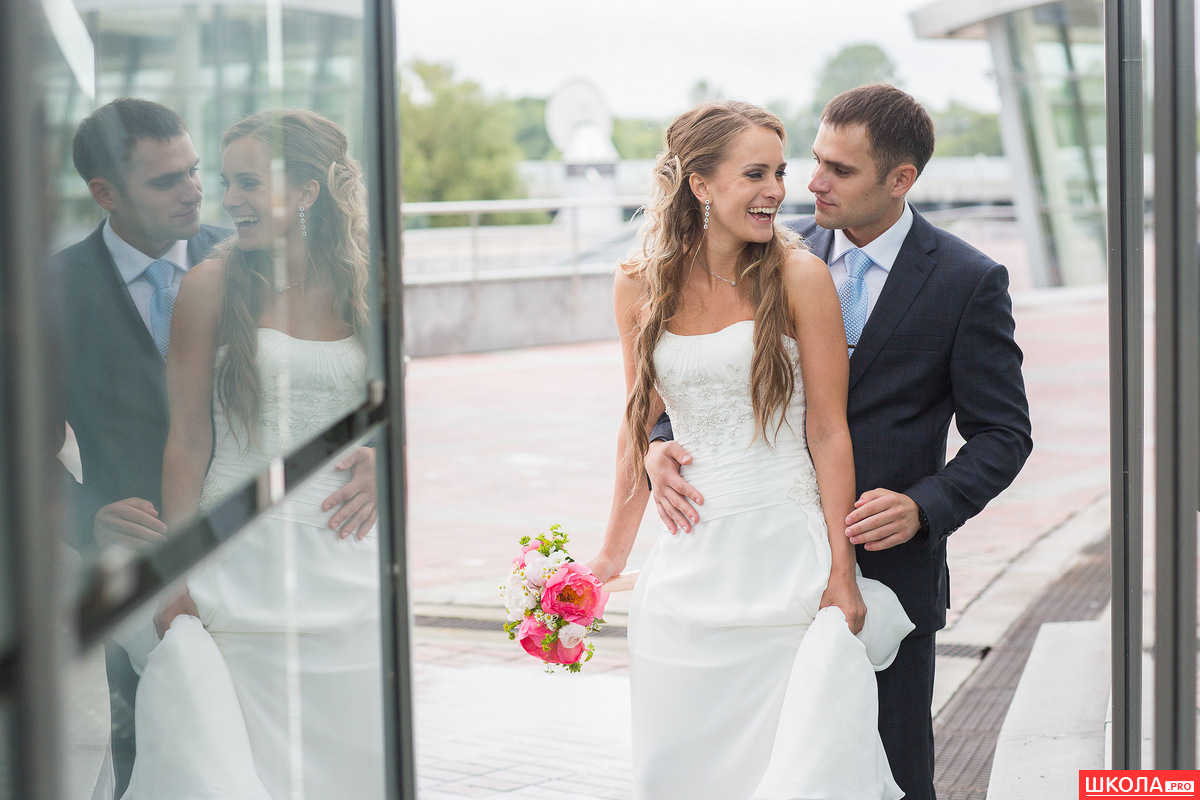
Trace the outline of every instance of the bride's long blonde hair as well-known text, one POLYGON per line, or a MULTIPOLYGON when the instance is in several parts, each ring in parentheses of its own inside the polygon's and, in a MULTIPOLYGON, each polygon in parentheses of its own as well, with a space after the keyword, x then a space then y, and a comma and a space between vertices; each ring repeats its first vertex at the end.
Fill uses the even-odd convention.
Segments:
MULTIPOLYGON (((646 220, 641 230, 641 252, 619 268, 644 282, 646 293, 638 318, 635 348, 635 380, 624 411, 629 440, 625 461, 631 475, 640 480, 649 443, 648 425, 657 378, 652 355, 659 339, 679 310, 690 265, 703 240, 703 210, 688 181, 693 173, 710 181, 742 132, 757 127, 773 131, 787 147, 785 129, 779 118, 764 109, 739 101, 703 103, 676 118, 667 129, 664 149, 656 158, 649 200, 644 208, 646 220)), ((795 335, 781 276, 788 250, 803 246, 797 234, 777 225, 768 243, 746 242, 738 258, 736 271, 738 288, 743 291, 755 308, 754 345, 750 380, 756 432, 766 437, 774 412, 785 407, 791 398, 795 379, 792 362, 784 346, 782 337, 795 335)), ((775 433, 784 420, 781 413, 775 425, 775 433)))
MULTIPOLYGON (((347 136, 338 124, 315 112, 298 109, 265 109, 236 122, 222 135, 221 150, 246 135, 257 139, 268 147, 272 156, 282 158, 285 176, 297 186, 311 180, 321 187, 316 200, 308 210, 309 275, 325 270, 334 286, 334 313, 364 346, 369 325, 369 310, 366 295, 369 274, 365 184, 359 163, 349 155, 347 136)), ((214 375, 218 398, 232 421, 238 422, 248 435, 248 444, 257 444, 256 426, 260 418, 262 386, 257 364, 257 324, 270 293, 276 267, 276 256, 268 250, 242 251, 233 238, 216 247, 213 257, 225 263, 225 289, 216 345, 228 348, 214 375)))

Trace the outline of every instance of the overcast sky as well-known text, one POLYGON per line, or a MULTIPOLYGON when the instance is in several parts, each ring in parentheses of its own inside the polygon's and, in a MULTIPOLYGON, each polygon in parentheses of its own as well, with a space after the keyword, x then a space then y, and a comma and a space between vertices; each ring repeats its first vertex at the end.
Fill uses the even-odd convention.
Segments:
POLYGON ((587 78, 599 88, 615 117, 669 118, 689 107, 689 90, 702 79, 729 96, 760 104, 783 100, 793 107, 810 102, 818 69, 847 44, 870 42, 881 46, 897 64, 901 86, 923 102, 937 109, 956 99, 990 111, 1000 107, 988 44, 983 41, 917 40, 908 14, 931 0, 759 0, 753 3, 723 0, 398 0, 400 56, 406 62, 416 58, 452 64, 458 77, 477 81, 491 94, 546 97, 571 78, 587 78))

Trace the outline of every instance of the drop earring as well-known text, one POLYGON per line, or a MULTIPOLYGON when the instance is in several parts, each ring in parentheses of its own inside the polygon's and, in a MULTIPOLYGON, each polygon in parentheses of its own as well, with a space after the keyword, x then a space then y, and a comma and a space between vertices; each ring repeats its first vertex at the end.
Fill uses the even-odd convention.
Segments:
POLYGON ((709 226, 710 206, 710 201, 706 199, 705 204, 703 226, 703 230, 706 232, 709 226))
POLYGON ((301 232, 302 237, 307 237, 307 231, 305 213, 305 209, 301 206, 299 209, 299 221, 301 232))

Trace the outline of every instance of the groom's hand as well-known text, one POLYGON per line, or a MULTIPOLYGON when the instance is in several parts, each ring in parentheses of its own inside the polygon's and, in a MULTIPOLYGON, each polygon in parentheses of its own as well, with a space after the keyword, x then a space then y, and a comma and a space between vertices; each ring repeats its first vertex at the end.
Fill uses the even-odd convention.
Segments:
POLYGON ((166 540, 167 525, 159 518, 158 511, 150 501, 140 498, 127 498, 104 506, 97 511, 93 518, 93 536, 102 547, 117 544, 137 549, 143 549, 166 540))
POLYGON ((651 494, 659 516, 670 533, 674 534, 681 530, 689 533, 700 517, 692 504, 703 505, 703 496, 680 476, 680 467, 691 462, 691 455, 676 442, 655 441, 650 443, 645 460, 645 469, 651 485, 651 494))
POLYGON ((344 539, 353 534, 360 540, 368 534, 378 518, 377 491, 376 452, 374 448, 362 446, 334 467, 340 471, 350 470, 351 479, 343 486, 328 497, 321 506, 325 512, 340 506, 328 523, 331 530, 337 532, 340 538, 344 539))
POLYGON ((915 501, 904 494, 884 489, 873 489, 863 494, 855 503, 855 508, 846 519, 846 533, 852 544, 863 544, 866 550, 873 551, 889 549, 912 539, 920 529, 919 509, 915 501))

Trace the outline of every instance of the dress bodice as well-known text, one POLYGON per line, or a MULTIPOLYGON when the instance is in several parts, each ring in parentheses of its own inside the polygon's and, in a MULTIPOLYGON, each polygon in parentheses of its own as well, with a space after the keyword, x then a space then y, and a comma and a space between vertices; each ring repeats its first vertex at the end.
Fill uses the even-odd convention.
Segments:
POLYGON ((692 465, 685 467, 685 478, 706 495, 707 516, 715 513, 708 503, 710 494, 699 485, 720 475, 716 488, 723 491, 735 491, 743 484, 748 490, 768 484, 786 485, 783 491, 788 499, 808 507, 819 506, 815 475, 805 440, 805 395, 795 340, 784 338, 784 346, 794 368, 794 389, 780 425, 777 410, 765 435, 756 432, 750 382, 754 343, 754 321, 740 321, 711 334, 686 336, 664 333, 655 347, 654 360, 658 389, 670 417, 675 438, 693 457, 692 465))
MULTIPOLYGON (((229 419, 215 390, 213 405, 214 455, 201 499, 201 508, 205 510, 262 468, 272 458, 286 455, 322 432, 361 401, 364 390, 366 355, 355 337, 331 341, 298 339, 271 328, 259 328, 257 332, 257 362, 261 385, 261 413, 256 432, 256 443, 247 446, 247 437, 240 424, 229 419)), ((217 358, 218 366, 226 355, 223 347, 217 358)))

